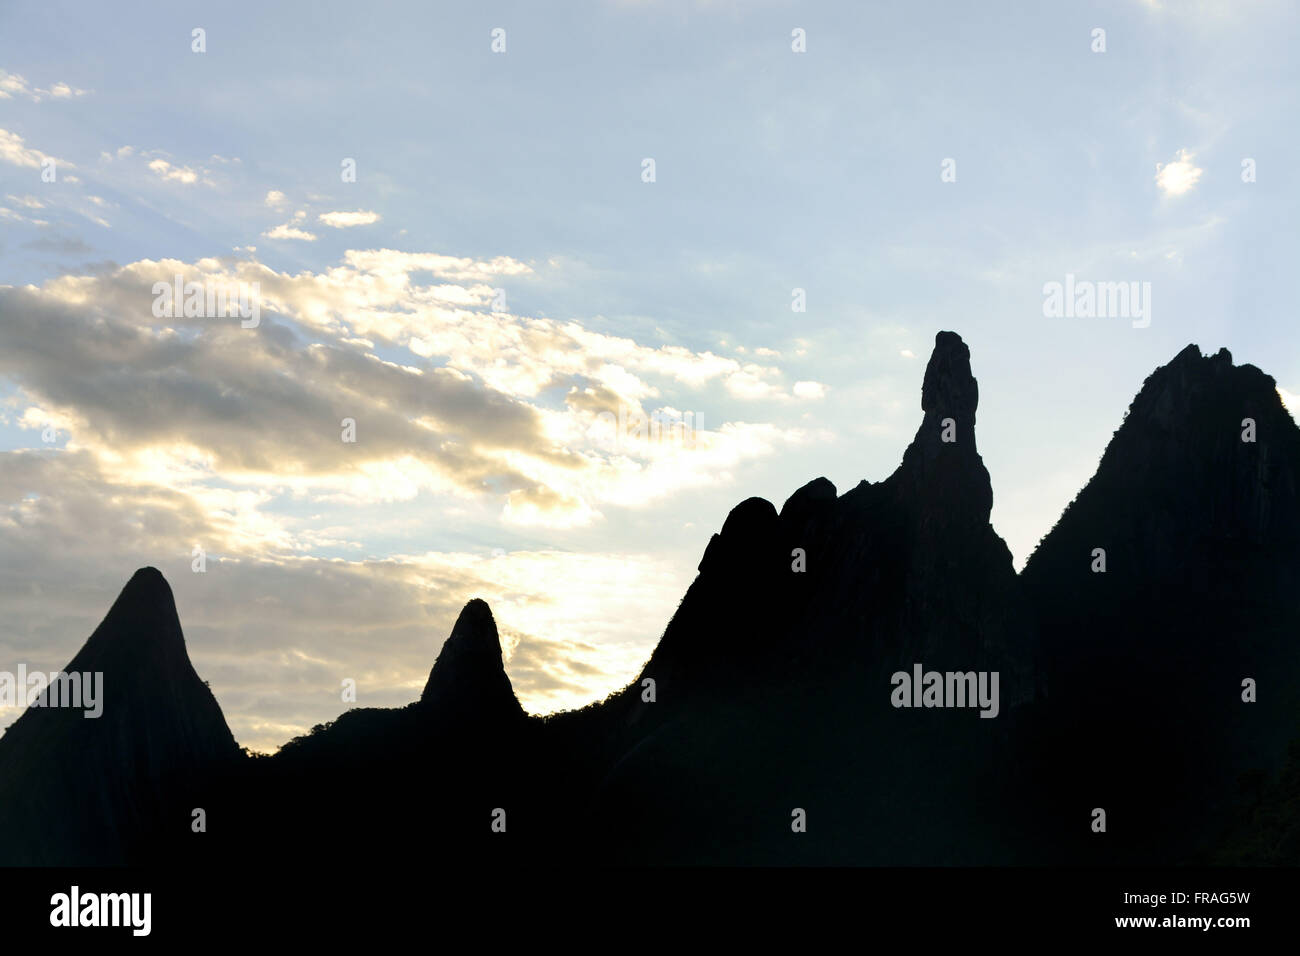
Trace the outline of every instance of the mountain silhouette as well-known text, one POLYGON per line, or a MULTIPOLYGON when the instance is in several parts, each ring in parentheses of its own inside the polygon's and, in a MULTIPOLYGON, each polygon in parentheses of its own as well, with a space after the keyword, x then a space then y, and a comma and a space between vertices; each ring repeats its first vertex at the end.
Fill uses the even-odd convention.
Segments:
POLYGON ((470 600, 441 646, 421 696, 403 708, 354 708, 264 758, 242 755, 186 656, 169 589, 155 570, 140 570, 68 670, 101 668, 110 691, 102 720, 83 720, 78 712, 31 709, 0 740, 0 841, 14 862, 124 862, 192 852, 187 805, 216 807, 220 836, 191 858, 240 860, 265 845, 294 860, 333 862, 341 851, 364 861, 799 864, 1191 863, 1278 859, 1295 846, 1295 738, 1299 737, 1300 434, 1267 374, 1190 346, 1146 380, 1089 481, 1017 576, 1008 548, 989 523, 994 491, 975 442, 979 392, 966 344, 953 332, 939 332, 921 384, 921 424, 893 474, 839 493, 825 477, 805 483, 780 506, 752 497, 734 507, 701 556, 697 574, 642 671, 626 688, 575 712, 529 717, 512 689, 489 605, 470 600))
POLYGON ((435 662, 420 699, 420 707, 442 719, 466 721, 480 720, 495 723, 521 720, 525 715, 515 695, 504 667, 500 642, 495 622, 487 603, 480 599, 473 599, 465 606, 435 662))
POLYGON ((1085 858, 1109 862, 1189 862, 1217 835, 1252 781, 1274 775, 1300 713, 1300 490, 1300 432, 1281 402, 1274 380, 1251 365, 1235 366, 1226 348, 1206 358, 1192 344, 1147 379, 1089 481, 1027 563, 1021 579, 1047 640, 1053 706, 1045 709, 1043 750, 1067 749, 1072 755, 1055 787, 1108 811, 1115 840, 1099 841, 1083 830, 1073 836, 1085 858), (1257 682, 1257 701, 1242 701, 1245 679, 1257 682))
POLYGON ((458 859, 484 862, 514 851, 521 840, 504 841, 491 828, 494 809, 506 810, 507 834, 518 817, 529 817, 529 801, 517 797, 534 764, 533 727, 516 698, 504 668, 498 631, 487 603, 477 598, 467 603, 441 649, 420 698, 401 708, 354 708, 286 745, 272 757, 255 757, 222 796, 236 808, 233 827, 244 839, 227 843, 222 852, 238 854, 244 846, 273 842, 297 860, 335 861, 341 844, 356 861, 387 860, 421 854, 447 862, 458 859), (241 794, 257 794, 256 804, 241 798, 241 794))
POLYGON ((897 471, 881 483, 862 482, 840 497, 824 477, 797 490, 780 509, 757 497, 737 505, 709 544, 694 581, 637 683, 610 708, 628 728, 618 745, 624 751, 598 789, 597 812, 603 828, 634 818, 616 862, 886 862, 903 857, 937 864, 1002 859, 1004 839, 994 819, 974 809, 994 798, 1012 709, 1035 697, 1036 631, 1018 590, 1010 552, 988 523, 993 493, 973 435, 979 394, 965 343, 952 332, 939 333, 921 390, 922 422, 897 471), (1002 723, 967 713, 894 709, 890 703, 890 674, 917 664, 938 671, 1001 671, 1002 723), (807 831, 796 837, 791 828, 796 808, 809 819, 807 831), (641 689, 647 677, 655 681, 656 701, 645 703, 641 689))
POLYGON ((145 567, 135 573, 84 646, 63 669, 70 674, 102 674, 102 713, 98 718, 84 716, 84 708, 29 707, 0 739, 0 830, 0 864, 60 865, 135 862, 169 856, 177 840, 190 833, 191 813, 221 774, 237 765, 242 756, 213 695, 197 675, 188 656, 171 589, 159 571, 145 567))

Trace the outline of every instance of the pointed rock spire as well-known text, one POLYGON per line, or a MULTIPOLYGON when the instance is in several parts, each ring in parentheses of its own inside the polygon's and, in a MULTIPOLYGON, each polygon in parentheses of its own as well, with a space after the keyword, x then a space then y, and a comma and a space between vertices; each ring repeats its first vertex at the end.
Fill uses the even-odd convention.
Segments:
POLYGON ((975 424, 979 393, 977 382, 971 371, 969 349, 957 333, 940 330, 924 376, 921 402, 924 418, 912 443, 905 452, 902 465, 891 479, 901 497, 921 502, 941 524, 954 520, 984 524, 988 521, 992 505, 992 489, 990 479, 976 448, 975 424))
POLYGON ((978 401, 978 384, 971 371, 969 348, 956 332, 941 331, 936 334, 935 346, 926 368, 922 388, 922 408, 928 418, 932 415, 942 418, 950 416, 965 419, 972 429, 978 401))
POLYGON ((436 659, 421 697, 420 705, 463 715, 474 714, 502 717, 523 716, 523 711, 515 695, 504 666, 499 636, 491 610, 485 601, 475 598, 466 604, 436 659))

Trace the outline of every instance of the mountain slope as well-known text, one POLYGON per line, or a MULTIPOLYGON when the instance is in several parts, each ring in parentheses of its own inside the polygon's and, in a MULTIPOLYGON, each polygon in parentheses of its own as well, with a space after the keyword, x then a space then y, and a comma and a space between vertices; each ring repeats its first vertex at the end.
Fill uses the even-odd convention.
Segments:
POLYGON ((1300 431, 1281 404, 1273 379, 1252 366, 1234 366, 1226 349, 1205 358, 1193 344, 1147 378, 1091 479, 1029 560, 1021 578, 1043 628, 1054 704, 1045 714, 1043 748, 1071 753, 1055 779, 1055 802, 1108 810, 1111 840, 1095 840, 1087 829, 1068 825, 1064 842, 1085 858, 1121 862, 1191 860, 1234 818, 1240 783, 1277 772, 1300 705, 1300 488, 1300 431), (1257 680, 1257 703, 1243 702, 1243 681, 1257 680))

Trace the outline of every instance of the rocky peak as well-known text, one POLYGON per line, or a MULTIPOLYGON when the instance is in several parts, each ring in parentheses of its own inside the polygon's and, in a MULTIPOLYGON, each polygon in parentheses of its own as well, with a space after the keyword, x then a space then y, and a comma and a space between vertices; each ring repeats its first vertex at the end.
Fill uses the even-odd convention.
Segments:
POLYGON ((890 480, 900 501, 926 508, 937 523, 964 522, 987 524, 992 506, 992 486, 975 444, 975 423, 978 400, 978 384, 971 371, 969 348, 955 332, 939 331, 923 380, 921 405, 925 416, 898 470, 890 480))
POLYGON ((978 403, 978 384, 971 371, 969 348, 956 332, 941 331, 936 334, 935 345, 925 371, 922 388, 922 410, 927 413, 927 419, 932 415, 938 418, 951 417, 967 420, 972 428, 978 403))
POLYGON ((478 714, 502 716, 522 716, 523 712, 505 670, 497 628, 491 610, 485 601, 475 598, 465 605, 435 662, 421 697, 420 705, 463 715, 478 714))
POLYGON ((735 506, 728 515, 720 532, 712 537, 699 566, 701 572, 713 571, 728 577, 741 573, 747 568, 756 552, 766 548, 779 537, 779 519, 774 506, 764 498, 752 497, 735 506))
POLYGON ((1252 412, 1272 415, 1281 408, 1274 379, 1252 365, 1234 366, 1231 353, 1224 347, 1212 356, 1203 356, 1196 345, 1190 344, 1173 359, 1150 375, 1132 404, 1125 426, 1132 422, 1168 430, 1193 430, 1206 424, 1208 419, 1226 423, 1233 418, 1250 417, 1252 412))
POLYGON ((819 477, 807 483, 790 496, 782 507, 780 514, 782 521, 795 526, 803 525, 813 514, 826 508, 836 500, 837 494, 834 484, 824 477, 819 477))
POLYGON ((154 567, 145 567, 136 571, 122 590, 98 628, 93 633, 69 667, 85 668, 92 663, 101 668, 107 663, 128 671, 140 669, 175 671, 178 675, 188 668, 192 672, 172 591, 162 573, 154 567))

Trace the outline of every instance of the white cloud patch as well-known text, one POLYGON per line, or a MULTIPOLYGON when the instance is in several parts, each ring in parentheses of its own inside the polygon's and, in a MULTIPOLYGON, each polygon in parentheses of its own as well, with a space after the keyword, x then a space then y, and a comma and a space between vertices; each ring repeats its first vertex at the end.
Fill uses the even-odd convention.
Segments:
POLYGON ((350 212, 339 211, 323 213, 318 215, 318 221, 325 225, 335 228, 346 228, 364 225, 369 225, 379 221, 381 217, 377 212, 359 210, 350 212))
POLYGON ((262 233, 263 237, 274 239, 290 239, 306 241, 316 241, 318 237, 314 234, 297 228, 290 224, 282 224, 262 233))
POLYGON ((57 168, 75 168, 71 163, 56 158, 25 145, 24 139, 16 133, 0 128, 0 161, 21 167, 39 168, 47 161, 55 161, 57 168))
POLYGON ((21 213, 0 205, 0 221, 5 220, 39 226, 45 226, 49 225, 48 221, 42 219, 32 218, 21 213))
POLYGON ((187 185, 197 183, 200 178, 200 173, 189 166, 176 166, 164 159, 158 158, 151 160, 148 164, 149 169, 165 180, 180 182, 187 185))
POLYGON ((64 82, 55 82, 48 90, 31 86, 23 76, 0 69, 0 99, 8 99, 18 96, 28 99, 33 102, 39 102, 46 97, 58 99, 69 99, 86 95, 89 91, 72 86, 64 82))

